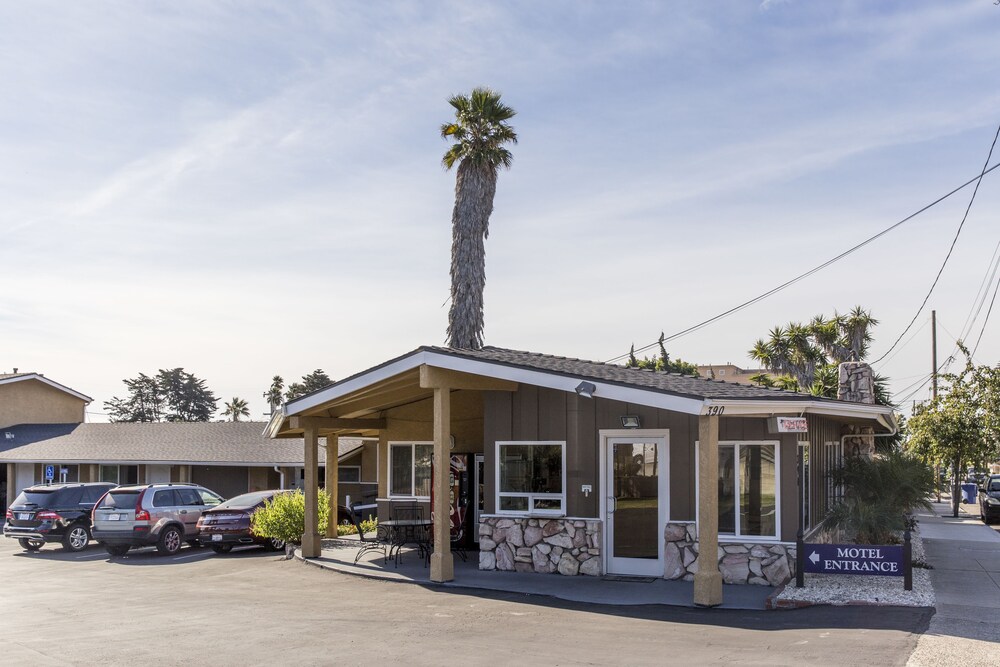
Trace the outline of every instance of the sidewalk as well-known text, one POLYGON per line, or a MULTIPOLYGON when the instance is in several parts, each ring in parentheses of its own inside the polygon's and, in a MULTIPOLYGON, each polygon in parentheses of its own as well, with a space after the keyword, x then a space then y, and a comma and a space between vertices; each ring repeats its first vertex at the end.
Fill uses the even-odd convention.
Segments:
MULTIPOLYGON (((393 561, 385 565, 379 552, 368 553, 355 565, 353 559, 360 545, 355 535, 324 540, 320 558, 302 559, 300 550, 295 556, 307 563, 346 574, 377 579, 448 588, 476 589, 530 595, 542 595, 573 602, 608 605, 665 605, 693 607, 693 582, 671 581, 656 577, 619 579, 585 576, 569 577, 531 573, 484 571, 478 570, 478 552, 471 552, 466 563, 456 556, 453 582, 435 583, 430 581, 429 570, 415 553, 406 553, 398 567, 393 561)), ((768 596, 776 590, 772 587, 753 585, 724 585, 722 609, 765 610, 768 596)))
POLYGON ((928 563, 934 568, 930 572, 937 602, 937 611, 926 633, 922 635, 908 663, 912 667, 925 667, 937 665, 962 665, 966 667, 977 665, 996 665, 1000 660, 1000 532, 979 520, 977 506, 963 505, 957 518, 952 518, 950 501, 934 504, 934 511, 917 514, 928 563))

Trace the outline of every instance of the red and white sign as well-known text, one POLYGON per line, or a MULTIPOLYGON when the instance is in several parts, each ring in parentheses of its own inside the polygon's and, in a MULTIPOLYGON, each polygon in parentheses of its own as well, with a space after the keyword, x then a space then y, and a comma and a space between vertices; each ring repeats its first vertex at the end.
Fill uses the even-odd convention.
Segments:
POLYGON ((808 425, 807 418, 803 417, 776 417, 776 432, 781 433, 808 433, 808 425))

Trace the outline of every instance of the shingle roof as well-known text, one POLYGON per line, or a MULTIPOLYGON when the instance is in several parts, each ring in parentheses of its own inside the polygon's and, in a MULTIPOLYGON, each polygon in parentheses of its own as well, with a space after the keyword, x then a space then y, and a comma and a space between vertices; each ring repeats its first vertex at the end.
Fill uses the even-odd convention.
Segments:
MULTIPOLYGON (((262 434, 265 424, 261 422, 204 422, 176 423, 130 423, 26 424, 0 429, 0 461, 66 462, 201 463, 213 463, 237 465, 303 465, 304 447, 302 439, 271 440, 262 434)), ((321 447, 319 451, 321 464, 325 462, 325 450, 321 447)), ((351 441, 341 440, 341 447, 351 446, 351 441)))
POLYGON ((820 401, 841 402, 834 399, 825 399, 802 393, 734 383, 679 374, 630 368, 613 364, 487 346, 479 350, 457 349, 433 346, 426 346, 419 349, 436 353, 552 373, 572 377, 652 390, 664 393, 693 398, 782 401, 820 401))

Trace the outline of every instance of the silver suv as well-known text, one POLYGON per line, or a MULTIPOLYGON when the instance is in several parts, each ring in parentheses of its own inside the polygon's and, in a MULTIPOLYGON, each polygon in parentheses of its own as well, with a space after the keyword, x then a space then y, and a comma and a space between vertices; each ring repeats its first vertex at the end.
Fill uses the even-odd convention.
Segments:
POLYGON ((120 487, 112 489, 102 497, 94 508, 92 534, 94 539, 104 545, 110 556, 123 556, 133 547, 155 545, 160 554, 176 554, 185 541, 197 547, 198 528, 197 523, 203 510, 220 505, 224 499, 217 494, 198 485, 182 483, 172 483, 120 487))

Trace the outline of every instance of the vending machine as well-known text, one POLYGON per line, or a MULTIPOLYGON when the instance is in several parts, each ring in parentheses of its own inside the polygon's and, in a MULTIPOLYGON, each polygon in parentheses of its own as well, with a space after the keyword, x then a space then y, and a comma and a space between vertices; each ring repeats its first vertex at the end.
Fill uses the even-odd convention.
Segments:
MULTIPOLYGON (((472 532, 468 526, 470 498, 470 464, 471 454, 452 454, 450 458, 449 492, 450 500, 450 529, 453 543, 465 547, 472 546, 472 532)), ((431 519, 436 520, 433 513, 434 503, 434 491, 432 483, 431 498, 431 519)), ((432 465, 432 479, 434 474, 432 465)))

